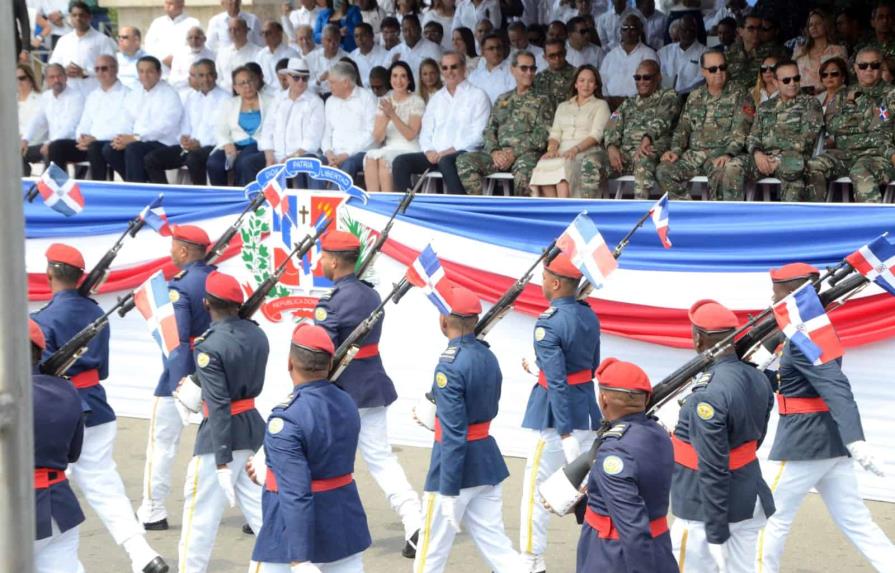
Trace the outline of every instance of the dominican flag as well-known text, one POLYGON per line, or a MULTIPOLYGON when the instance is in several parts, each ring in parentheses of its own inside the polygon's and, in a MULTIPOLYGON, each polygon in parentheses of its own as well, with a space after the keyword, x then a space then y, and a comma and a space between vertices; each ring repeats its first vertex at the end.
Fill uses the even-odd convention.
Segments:
POLYGON ((666 192, 654 205, 650 211, 651 217, 656 229, 657 233, 664 248, 668 249, 673 245, 668 238, 669 224, 669 211, 668 207, 669 203, 668 196, 666 192))
POLYGON ((84 199, 80 191, 79 186, 75 180, 71 179, 65 170, 51 162, 43 173, 37 183, 38 190, 45 204, 56 211, 68 217, 78 214, 84 209, 84 199))
POLYGON ((140 217, 144 222, 162 236, 171 236, 171 230, 168 219, 162 204, 164 194, 160 193, 156 199, 154 200, 141 211, 140 217))
POLYGON ((809 282, 773 306, 774 314, 779 327, 788 339, 810 360, 816 365, 824 364, 843 356, 843 350, 839 338, 826 313, 814 288, 809 282))
POLYGON ((283 196, 287 188, 285 166, 278 171, 276 175, 269 180, 262 191, 266 199, 273 209, 277 208, 283 200, 283 196))
POLYGON ((869 280, 874 282, 889 293, 895 296, 895 244, 889 239, 888 234, 885 233, 872 242, 856 251, 846 258, 848 263, 869 280))
POLYGON ((601 289, 609 274, 617 268, 617 261, 594 223, 587 214, 586 210, 575 218, 571 224, 556 241, 557 246, 585 276, 594 288, 601 289))
POLYGON ((412 285, 422 288, 429 299, 436 307, 442 315, 449 315, 452 309, 447 301, 445 294, 449 284, 441 263, 431 245, 427 245, 406 271, 406 278, 412 285))
POLYGON ((159 270, 134 292, 134 304, 146 321, 151 334, 159 345, 166 359, 180 343, 173 303, 171 302, 167 283, 161 270, 159 270))

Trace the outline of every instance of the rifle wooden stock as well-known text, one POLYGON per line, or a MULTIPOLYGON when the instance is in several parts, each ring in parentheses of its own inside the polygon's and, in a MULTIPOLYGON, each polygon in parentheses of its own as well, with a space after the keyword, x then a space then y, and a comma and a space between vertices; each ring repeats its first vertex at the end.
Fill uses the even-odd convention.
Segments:
POLYGON ((254 196, 250 202, 240 214, 234 223, 220 236, 206 253, 204 260, 207 264, 213 263, 226 249, 228 245, 238 231, 246 215, 257 210, 264 203, 265 199, 263 193, 259 192, 254 196))
POLYGON ((408 190, 380 233, 372 246, 371 246, 362 262, 356 267, 355 274, 359 277, 363 277, 372 264, 386 242, 397 215, 405 213, 407 209, 419 190, 430 170, 426 169, 415 184, 412 189, 408 190))

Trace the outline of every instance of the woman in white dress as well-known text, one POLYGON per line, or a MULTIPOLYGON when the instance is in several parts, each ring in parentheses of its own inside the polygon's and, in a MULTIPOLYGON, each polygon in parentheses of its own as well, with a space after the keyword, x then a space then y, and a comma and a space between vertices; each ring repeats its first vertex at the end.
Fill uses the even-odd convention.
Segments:
MULTIPOLYGON (((39 108, 40 89, 36 80, 34 72, 30 66, 22 64, 18 64, 16 68, 18 113, 19 136, 21 137, 32 117, 38 112, 39 108)), ((38 144, 43 142, 46 136, 46 132, 40 137, 28 143, 38 144)))
POLYGON ((391 169, 391 162, 396 156, 420 151, 418 139, 421 127, 425 104, 420 96, 416 94, 412 71, 407 63, 398 60, 390 68, 390 81, 391 91, 380 100, 373 131, 373 137, 376 144, 385 142, 380 148, 367 151, 364 162, 364 175, 367 191, 393 191, 393 179, 391 169))

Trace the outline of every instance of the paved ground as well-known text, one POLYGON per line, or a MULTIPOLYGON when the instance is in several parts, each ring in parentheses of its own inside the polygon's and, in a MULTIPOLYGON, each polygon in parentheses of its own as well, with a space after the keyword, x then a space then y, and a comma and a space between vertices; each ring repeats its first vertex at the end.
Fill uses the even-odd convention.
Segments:
MULTIPOLYGON (((818 496, 810 495, 798 515, 788 543, 783 568, 788 572, 816 572, 832 570, 854 572, 873 571, 834 526, 818 496)), ((402 528, 364 467, 359 461, 356 477, 363 496, 375 544, 364 556, 367 573, 393 573, 411 570, 411 561, 400 556, 403 539, 402 528)), ((80 557, 88 572, 128 572, 129 566, 124 551, 116 547, 100 521, 85 504, 87 520, 81 529, 80 557)), ((125 418, 119 420, 119 432, 116 447, 116 460, 135 508, 139 503, 147 424, 145 420, 125 418)), ((246 570, 255 538, 240 532, 244 520, 235 508, 227 512, 219 532, 209 572, 216 573, 242 572, 246 570)), ((169 502, 171 529, 165 532, 149 532, 150 543, 165 556, 176 572, 177 544, 180 532, 182 500, 182 484, 195 433, 195 426, 185 432, 180 455, 174 469, 174 492, 169 502)), ((551 573, 569 573, 574 571, 574 555, 579 531, 573 520, 555 518, 551 524, 550 545, 547 558, 551 573)), ((504 484, 504 516, 510 538, 517 544, 519 519, 518 506, 524 460, 512 458, 507 460, 512 475, 504 484)), ((446 571, 485 572, 489 570, 467 536, 460 534, 446 571)), ((395 448, 412 484, 422 487, 429 459, 429 450, 420 448, 395 448)), ((895 538, 895 504, 870 503, 870 508, 877 522, 891 538, 895 538)))

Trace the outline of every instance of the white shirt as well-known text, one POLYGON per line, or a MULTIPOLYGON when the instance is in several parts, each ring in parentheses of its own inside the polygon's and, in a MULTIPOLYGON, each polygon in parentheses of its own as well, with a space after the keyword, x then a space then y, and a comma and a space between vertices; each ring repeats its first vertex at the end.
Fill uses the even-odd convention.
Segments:
POLYGON ((395 54, 398 54, 398 59, 407 63, 413 72, 415 77, 419 74, 420 65, 424 59, 430 58, 439 63, 442 51, 440 45, 421 37, 415 46, 411 48, 403 41, 390 50, 388 59, 390 64, 392 62, 395 54))
MULTIPOLYGON (((61 36, 72 31, 72 28, 69 22, 69 8, 70 0, 39 0, 37 12, 46 17, 51 13, 58 11, 62 16, 62 25, 60 26, 50 23, 50 34, 53 36, 61 36)), ((35 22, 34 19, 31 19, 32 28, 35 22)))
POLYGON ((180 135, 186 135, 199 141, 201 146, 214 146, 216 142, 216 124, 218 120, 225 112, 225 104, 231 100, 231 94, 216 86, 206 94, 198 90, 190 89, 186 92, 183 101, 184 112, 180 128, 180 135))
POLYGON ((139 80, 137 68, 137 64, 138 60, 147 54, 142 49, 138 49, 132 56, 128 56, 122 52, 116 52, 116 58, 118 65, 118 80, 129 89, 136 89, 139 85, 139 80))
POLYGON ((288 16, 281 16, 280 21, 283 27, 285 33, 290 43, 295 42, 296 38, 295 34, 295 30, 301 26, 306 25, 313 28, 316 22, 317 17, 321 9, 315 6, 313 10, 307 10, 304 6, 300 6, 299 8, 292 10, 288 16))
POLYGON ((25 130, 23 138, 30 143, 34 140, 40 139, 41 134, 47 134, 46 141, 54 141, 64 139, 74 139, 76 127, 81 117, 84 105, 84 97, 78 89, 67 86, 57 97, 51 90, 47 90, 40 95, 40 103, 38 112, 34 115, 25 130))
MULTIPOLYGON (((357 64, 364 87, 369 87, 369 77, 371 69, 377 66, 381 66, 388 69, 391 64, 388 51, 378 45, 374 44, 373 48, 366 55, 362 54, 359 47, 352 51, 350 54, 351 59, 357 64)), ((416 77, 418 70, 413 70, 414 77, 418 84, 419 80, 416 77)))
POLYGON ((576 49, 567 42, 566 51, 567 52, 566 59, 571 65, 577 68, 585 64, 589 64, 599 68, 604 56, 604 52, 600 47, 593 44, 588 44, 581 50, 576 49))
POLYGON ((655 51, 639 42, 629 55, 620 44, 606 55, 599 70, 603 83, 603 96, 636 96, 636 87, 633 77, 640 62, 647 59, 659 61, 655 51))
POLYGON ((620 44, 620 30, 623 19, 632 14, 640 17, 642 21, 645 20, 639 10, 631 8, 626 9, 622 14, 617 14, 613 8, 603 13, 597 18, 595 23, 598 36, 603 49, 607 53, 620 44))
MULTIPOLYGON (((206 32, 207 39, 206 46, 210 49, 218 52, 224 47, 230 46, 232 42, 229 35, 228 26, 229 14, 225 11, 210 18, 206 32)), ((253 44, 259 47, 264 45, 260 32, 261 24, 256 15, 241 10, 237 17, 245 21, 249 29, 247 40, 249 44, 253 44)))
POLYGON ((91 28, 82 36, 78 36, 75 30, 60 37, 48 63, 56 63, 66 66, 72 62, 82 68, 87 78, 68 78, 68 86, 79 90, 84 97, 98 85, 95 79, 94 67, 96 59, 99 55, 114 55, 117 50, 115 42, 110 38, 91 28))
POLYGON ((440 44, 443 50, 452 50, 453 48, 452 40, 453 22, 453 17, 447 17, 439 15, 437 12, 431 9, 427 9, 422 16, 421 25, 423 29, 428 22, 436 22, 442 25, 443 31, 443 36, 441 44, 440 44))
POLYGON ((701 54, 706 51, 706 46, 695 40, 687 50, 682 50, 678 42, 672 43, 660 49, 658 53, 663 78, 662 85, 666 88, 673 88, 680 93, 691 87, 702 78, 699 61, 701 54))
POLYGON ((77 126, 75 134, 76 139, 82 135, 89 135, 100 141, 110 141, 117 135, 132 133, 132 118, 126 108, 126 102, 131 90, 119 80, 107 90, 99 86, 87 96, 82 116, 77 126))
MULTIPOLYGON (((474 31, 479 21, 486 19, 491 20, 495 30, 501 28, 502 18, 500 6, 498 0, 483 0, 478 7, 473 4, 473 0, 459 0, 456 4, 452 30, 461 27, 466 27, 474 31)), ((449 35, 448 30, 445 30, 445 36, 449 35)))
POLYGON ((316 153, 320 151, 325 125, 325 114, 324 103, 320 97, 306 89, 298 98, 293 99, 287 95, 278 99, 275 111, 265 117, 262 134, 258 144, 261 151, 273 151, 276 162, 282 162, 289 156, 299 150, 309 153, 316 153))
POLYGON ((323 74, 329 72, 333 65, 341 59, 349 54, 339 47, 332 59, 325 56, 323 48, 317 48, 306 57, 306 61, 311 73, 311 77, 315 79, 312 83, 313 87, 320 93, 328 93, 331 91, 329 81, 319 79, 323 74))
POLYGON ((183 108, 180 98, 175 90, 165 80, 160 80, 151 90, 147 91, 142 86, 138 89, 131 92, 127 99, 126 106, 133 120, 133 134, 140 137, 140 141, 156 141, 168 146, 178 144, 183 113, 183 108))
POLYGON ((185 45, 174 51, 170 72, 167 80, 171 86, 179 90, 189 88, 189 72, 192 65, 197 61, 203 59, 208 59, 214 62, 216 59, 216 53, 205 46, 198 51, 194 51, 189 45, 185 45))
POLYGON ((233 89, 232 74, 233 70, 249 62, 259 62, 260 48, 248 41, 242 48, 237 48, 232 44, 223 48, 218 52, 216 60, 216 66, 218 77, 218 85, 229 93, 233 89))
POLYGON ((488 70, 487 63, 483 58, 479 63, 475 70, 468 76, 468 82, 486 92, 492 106, 500 95, 508 91, 515 89, 516 85, 515 79, 510 72, 511 66, 508 58, 490 70, 488 70))
POLYGON ((372 135, 377 105, 377 99, 375 95, 364 87, 354 87, 350 96, 344 99, 333 96, 329 97, 325 104, 325 125, 321 144, 321 148, 324 152, 331 151, 337 154, 346 153, 350 156, 370 148, 374 144, 372 135))
POLYGON ((278 85, 275 66, 281 59, 297 57, 299 53, 295 49, 289 46, 285 42, 281 42, 273 52, 266 46, 259 51, 257 55, 257 61, 262 69, 265 84, 278 85))
POLYGON ((646 44, 657 51, 665 45, 665 33, 667 26, 667 17, 661 12, 656 9, 649 18, 644 17, 645 24, 644 29, 644 33, 646 37, 646 44))
MULTIPOLYGON (((175 55, 180 48, 186 45, 186 35, 191 28, 200 26, 199 20, 183 12, 173 19, 165 15, 155 18, 150 25, 144 40, 144 50, 162 61, 169 56, 175 55)), ((169 74, 169 68, 163 64, 163 70, 165 74, 169 74)))
MULTIPOLYGON (((42 94, 32 90, 25 100, 17 101, 18 119, 19 137, 23 138, 29 123, 41 110, 41 98, 42 94)), ((33 138, 28 141, 32 145, 42 143, 46 138, 46 130, 42 130, 42 132, 33 134, 33 138)))
POLYGON ((481 148, 483 144, 483 132, 488 122, 491 106, 487 93, 464 80, 457 86, 453 95, 444 86, 430 98, 423 116, 420 137, 420 148, 424 151, 442 151, 452 148, 458 151, 471 151, 481 148))

